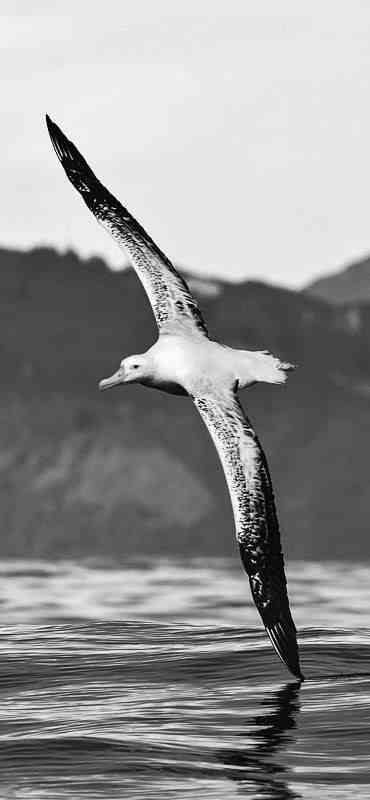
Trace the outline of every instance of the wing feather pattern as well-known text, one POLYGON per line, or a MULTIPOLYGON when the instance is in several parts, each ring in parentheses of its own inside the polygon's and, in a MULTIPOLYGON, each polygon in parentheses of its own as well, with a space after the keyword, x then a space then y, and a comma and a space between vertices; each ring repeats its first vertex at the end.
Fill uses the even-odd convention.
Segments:
POLYGON ((279 528, 272 486, 267 463, 263 450, 249 421, 245 416, 235 393, 221 394, 216 390, 203 396, 193 396, 193 400, 207 427, 220 457, 232 502, 238 543, 242 562, 247 573, 253 598, 275 651, 293 674, 300 680, 304 679, 300 668, 295 626, 290 611, 279 528))
POLYGON ((127 252, 148 296, 160 333, 173 332, 180 328, 190 328, 207 337, 207 330, 199 308, 185 281, 177 272, 169 260, 135 219, 107 189, 103 186, 73 143, 69 141, 59 127, 47 115, 46 120, 52 144, 68 178, 81 195, 90 210, 99 222, 127 252))

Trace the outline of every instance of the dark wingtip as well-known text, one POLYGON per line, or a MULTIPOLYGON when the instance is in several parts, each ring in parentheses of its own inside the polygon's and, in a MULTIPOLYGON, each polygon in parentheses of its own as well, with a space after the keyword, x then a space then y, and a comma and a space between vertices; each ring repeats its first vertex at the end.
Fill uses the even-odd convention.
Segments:
POLYGON ((75 187, 84 197, 85 201, 89 205, 86 198, 89 192, 86 187, 90 190, 93 185, 95 189, 100 185, 98 180, 85 160, 72 141, 70 141, 56 123, 52 121, 48 114, 46 116, 46 123, 49 134, 54 150, 64 169, 68 178, 75 187))
POLYGON ((53 128, 54 124, 48 114, 46 114, 45 117, 47 129, 52 142, 53 142, 53 128))
POLYGON ((290 671, 297 679, 300 683, 304 682, 305 681, 305 677, 300 668, 300 666, 299 665, 297 669, 293 668, 287 664, 288 667, 290 671))
POLYGON ((47 127, 49 134, 51 138, 53 137, 53 133, 58 129, 56 125, 47 113, 45 117, 47 127))
POLYGON ((292 674, 302 683, 305 679, 300 667, 298 647, 296 636, 296 631, 292 620, 281 620, 270 627, 266 627, 266 631, 276 652, 292 674))
POLYGON ((59 159, 63 165, 63 160, 68 153, 68 147, 69 143, 67 137, 63 133, 59 127, 55 124, 47 114, 46 116, 46 122, 50 138, 53 145, 55 151, 59 159))

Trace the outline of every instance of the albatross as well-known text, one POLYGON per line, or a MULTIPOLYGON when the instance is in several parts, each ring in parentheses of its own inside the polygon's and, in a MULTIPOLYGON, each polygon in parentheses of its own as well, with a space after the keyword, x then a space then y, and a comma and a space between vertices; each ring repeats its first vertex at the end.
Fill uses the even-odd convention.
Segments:
POLYGON ((211 436, 222 464, 232 504, 237 541, 243 565, 248 576, 253 599, 275 651, 294 676, 302 682, 296 631, 290 609, 274 494, 266 458, 258 438, 239 401, 238 391, 259 382, 283 384, 292 365, 281 361, 267 351, 258 352, 231 348, 210 339, 200 308, 184 279, 139 223, 99 180, 75 146, 52 120, 46 115, 47 126, 53 146, 67 176, 98 221, 127 253, 149 299, 158 328, 158 340, 144 353, 123 358, 118 369, 111 377, 101 380, 99 386, 102 390, 130 383, 138 383, 174 394, 186 395, 191 398, 211 436))

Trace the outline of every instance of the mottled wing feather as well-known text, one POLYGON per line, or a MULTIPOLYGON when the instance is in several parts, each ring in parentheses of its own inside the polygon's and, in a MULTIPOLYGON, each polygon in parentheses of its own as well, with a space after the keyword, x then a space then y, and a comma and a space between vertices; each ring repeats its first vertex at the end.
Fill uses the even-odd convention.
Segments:
POLYGON ((207 330, 198 306, 183 278, 179 275, 171 263, 141 226, 120 202, 102 185, 75 146, 63 133, 58 126, 47 117, 48 130, 56 153, 68 177, 100 224, 107 229, 120 246, 127 251, 148 296, 160 332, 165 333, 181 328, 189 328, 207 336, 207 330))
POLYGON ((237 539, 243 565, 248 575, 253 598, 275 650, 293 674, 303 680, 300 668, 295 626, 290 612, 279 528, 270 476, 266 459, 260 444, 234 393, 220 394, 216 390, 203 396, 193 396, 193 400, 209 431, 221 460, 231 498, 235 521, 237 539))

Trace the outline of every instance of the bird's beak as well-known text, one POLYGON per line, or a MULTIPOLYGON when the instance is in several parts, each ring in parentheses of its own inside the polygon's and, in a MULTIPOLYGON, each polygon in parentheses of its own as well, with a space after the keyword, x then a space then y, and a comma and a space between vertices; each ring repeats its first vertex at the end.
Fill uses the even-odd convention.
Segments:
POLYGON ((118 371, 111 376, 105 379, 102 379, 99 383, 99 389, 102 391, 109 388, 117 386, 125 381, 125 375, 122 366, 118 371))

